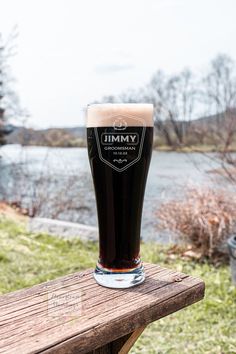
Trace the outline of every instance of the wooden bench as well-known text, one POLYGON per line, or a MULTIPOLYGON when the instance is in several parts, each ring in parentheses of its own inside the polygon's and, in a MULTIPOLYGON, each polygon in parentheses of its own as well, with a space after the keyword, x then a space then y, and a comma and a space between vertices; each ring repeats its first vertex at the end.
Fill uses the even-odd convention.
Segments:
POLYGON ((49 353, 61 354, 94 353, 118 353, 122 354, 127 353, 146 326, 150 323, 196 302, 204 297, 204 282, 197 278, 152 264, 145 264, 146 279, 142 285, 127 289, 110 289, 102 287, 96 284, 92 275, 93 269, 73 274, 26 289, 0 296, 0 353, 8 354, 49 353))

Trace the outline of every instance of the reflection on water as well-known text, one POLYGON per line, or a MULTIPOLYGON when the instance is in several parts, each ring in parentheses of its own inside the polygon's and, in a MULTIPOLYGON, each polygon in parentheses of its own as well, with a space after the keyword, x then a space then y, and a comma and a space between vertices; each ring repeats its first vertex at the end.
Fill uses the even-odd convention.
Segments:
MULTIPOLYGON (((56 218, 80 223, 96 225, 97 223, 94 193, 87 155, 86 148, 68 148, 24 147, 9 145, 0 148, 0 197, 12 200, 24 200, 25 206, 32 206, 36 208, 38 216, 56 218)), ((219 166, 215 162, 199 153, 194 153, 158 152, 154 151, 148 178, 143 212, 142 233, 143 239, 152 238, 157 239, 157 221, 155 214, 156 209, 166 200, 174 198, 181 198, 187 185, 217 184, 212 179, 212 174, 206 173, 219 166)), ((167 236, 159 233, 158 238, 167 236)))

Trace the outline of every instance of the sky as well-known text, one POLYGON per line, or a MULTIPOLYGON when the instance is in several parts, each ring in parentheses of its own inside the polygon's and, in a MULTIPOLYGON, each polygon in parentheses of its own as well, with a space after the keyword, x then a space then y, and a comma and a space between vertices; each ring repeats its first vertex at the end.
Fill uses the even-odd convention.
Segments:
POLYGON ((188 67, 196 71, 205 67, 209 61, 219 53, 226 53, 236 60, 236 23, 235 19, 236 7, 236 0, 85 0, 0 0, 0 30, 5 38, 14 26, 18 27, 17 54, 11 60, 11 71, 17 81, 16 86, 22 105, 29 111, 28 126, 39 128, 69 126, 77 126, 84 123, 84 107, 91 102, 98 100, 104 95, 118 94, 130 88, 137 88, 146 84, 156 70, 161 69, 170 74, 188 67))

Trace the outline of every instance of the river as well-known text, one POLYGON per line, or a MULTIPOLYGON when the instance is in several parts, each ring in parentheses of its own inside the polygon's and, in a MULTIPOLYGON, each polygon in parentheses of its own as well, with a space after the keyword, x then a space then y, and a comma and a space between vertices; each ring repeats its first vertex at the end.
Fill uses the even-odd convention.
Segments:
MULTIPOLYGON (((55 218, 92 225, 97 225, 97 220, 93 187, 86 148, 57 148, 35 147, 23 147, 16 145, 5 145, 0 150, 0 197, 11 201, 23 200, 24 206, 36 209, 36 215, 43 217, 55 218)), ((157 232, 158 221, 156 215, 157 210, 164 201, 172 199, 182 198, 187 186, 208 185, 217 183, 209 172, 218 167, 217 163, 200 153, 160 152, 154 151, 153 154, 147 183, 143 213, 142 228, 142 236, 144 240, 151 239, 159 239, 163 238, 168 242, 166 233, 157 232)))

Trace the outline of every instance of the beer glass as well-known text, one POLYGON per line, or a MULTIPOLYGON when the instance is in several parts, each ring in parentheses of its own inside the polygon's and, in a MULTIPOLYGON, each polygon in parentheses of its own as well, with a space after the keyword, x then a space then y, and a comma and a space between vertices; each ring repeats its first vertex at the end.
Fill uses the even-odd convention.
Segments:
POLYGON ((89 105, 87 109, 87 133, 88 153, 95 191, 99 230, 99 257, 93 278, 101 285, 113 288, 127 288, 142 283, 146 277, 140 256, 140 236, 142 212, 146 181, 152 152, 153 132, 153 104, 97 104, 89 105))

